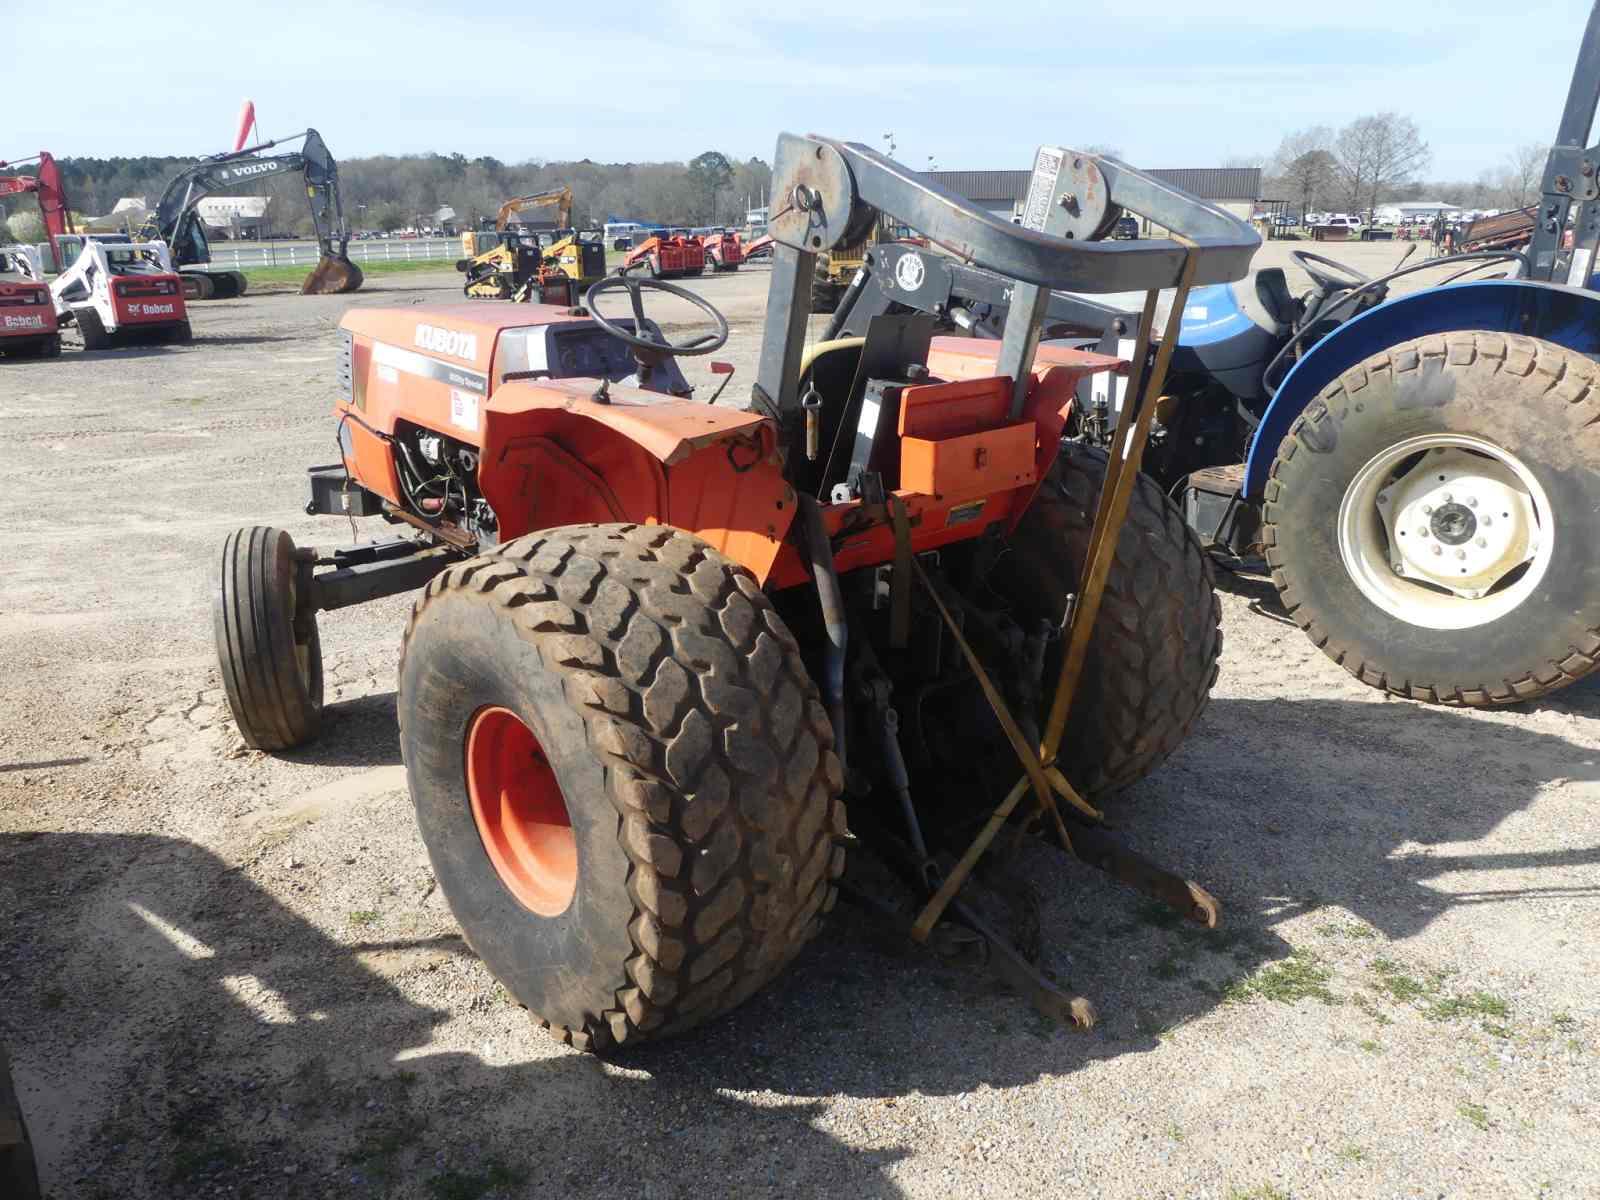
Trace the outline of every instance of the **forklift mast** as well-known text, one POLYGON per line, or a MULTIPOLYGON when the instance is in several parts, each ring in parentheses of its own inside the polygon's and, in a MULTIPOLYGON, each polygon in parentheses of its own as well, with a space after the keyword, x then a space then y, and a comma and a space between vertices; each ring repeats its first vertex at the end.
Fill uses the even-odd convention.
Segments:
POLYGON ((180 172, 168 184, 142 236, 160 238, 170 245, 179 266, 203 264, 210 261, 210 252, 197 211, 198 202, 210 194, 260 180, 296 173, 303 174, 316 237, 323 256, 346 259, 350 235, 342 211, 336 162, 315 128, 302 133, 260 144, 244 150, 207 157, 180 172), (261 151, 303 138, 300 150, 266 156, 261 151))

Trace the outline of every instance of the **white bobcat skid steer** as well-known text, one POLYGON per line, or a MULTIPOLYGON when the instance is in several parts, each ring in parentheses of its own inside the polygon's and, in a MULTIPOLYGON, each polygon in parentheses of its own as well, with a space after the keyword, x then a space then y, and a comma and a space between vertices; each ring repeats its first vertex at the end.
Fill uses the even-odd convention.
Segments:
POLYGON ((55 307, 62 324, 76 323, 86 350, 106 349, 132 340, 186 342, 193 340, 180 277, 174 270, 168 248, 162 240, 119 244, 87 240, 75 262, 50 285, 55 307))

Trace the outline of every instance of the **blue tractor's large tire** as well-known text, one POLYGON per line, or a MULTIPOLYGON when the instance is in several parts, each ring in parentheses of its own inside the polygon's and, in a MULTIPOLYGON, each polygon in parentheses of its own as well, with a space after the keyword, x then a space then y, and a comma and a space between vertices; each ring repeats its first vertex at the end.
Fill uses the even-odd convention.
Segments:
POLYGON ((1328 656, 1365 684, 1417 700, 1459 706, 1497 705, 1525 700, 1563 687, 1600 666, 1600 557, 1593 552, 1600 525, 1600 370, 1589 357, 1540 339, 1482 331, 1462 331, 1418 337, 1373 355, 1330 382, 1294 423, 1280 445, 1265 488, 1264 541, 1275 584, 1287 611, 1328 656), (1520 522, 1523 540, 1492 559, 1502 533, 1520 522), (1465 579, 1440 582, 1457 564, 1465 579), (1485 497, 1496 493, 1513 501, 1489 505, 1485 497))

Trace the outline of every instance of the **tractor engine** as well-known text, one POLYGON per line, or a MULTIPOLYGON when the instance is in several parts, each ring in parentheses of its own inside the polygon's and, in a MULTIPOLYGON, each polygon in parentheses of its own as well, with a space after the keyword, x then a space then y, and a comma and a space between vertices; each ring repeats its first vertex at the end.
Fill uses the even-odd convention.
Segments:
POLYGON ((497 518, 478 487, 479 448, 445 434, 402 420, 397 420, 392 442, 395 453, 395 470, 406 509, 431 525, 443 521, 466 530, 484 544, 497 542, 497 518))

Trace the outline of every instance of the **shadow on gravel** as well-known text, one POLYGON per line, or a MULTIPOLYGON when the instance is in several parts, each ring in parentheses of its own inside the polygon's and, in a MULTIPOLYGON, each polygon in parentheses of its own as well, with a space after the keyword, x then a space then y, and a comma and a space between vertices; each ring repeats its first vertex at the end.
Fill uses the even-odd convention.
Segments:
MULTIPOLYGON (((893 1197, 901 1194, 881 1173, 906 1151, 851 1149, 815 1126, 821 1103, 778 1099, 758 1105, 683 1080, 612 1070, 545 1037, 486 977, 458 937, 344 944, 305 922, 239 871, 192 843, 152 835, 0 834, 0 1036, 12 1054, 22 1104, 36 1140, 47 1194, 58 1200, 111 1200, 221 1194, 254 1198, 345 1197, 685 1197, 806 1193, 893 1197), (485 1040, 481 1056, 429 1049, 438 1028, 454 1017, 471 1020, 485 1040), (478 992, 454 1015, 405 997, 367 963, 415 981, 411 994, 478 992), (529 1047, 550 1057, 512 1066, 493 1065, 493 1058, 523 1057, 529 1047)), ((718 1023, 696 1040, 702 1054, 723 1053, 730 1028, 718 1023)))
POLYGON ((1240 597, 1247 600, 1249 609, 1255 615, 1290 626, 1297 626, 1282 605, 1277 590, 1268 576, 1228 568, 1220 564, 1215 564, 1215 585, 1217 589, 1240 597))
MULTIPOLYGON (((927 1127, 900 1121, 899 1097, 1021 1085, 1129 1054, 1159 1052, 1163 1033, 1261 991, 1291 952, 1274 927, 1284 919, 1333 905, 1391 938, 1411 936, 1452 905, 1600 901, 1589 881, 1600 851, 1580 829, 1567 850, 1489 855, 1447 848, 1484 837, 1553 779, 1600 779, 1593 753, 1557 737, 1402 702, 1214 700, 1195 739, 1116 811, 1137 847, 1214 888, 1224 905, 1224 927, 1202 932, 1041 844, 1023 850, 1016 867, 1041 898, 1045 967, 1096 1002, 1102 1022, 1087 1034, 1059 1029, 978 968, 949 968, 844 903, 828 932, 784 977, 736 1012, 688 1035, 600 1061, 545 1043, 452 937, 367 944, 334 940, 205 849, 159 836, 0 834, 0 989, 0 1022, 56 1197, 101 1198, 225 1193, 234 1196, 667 1196, 805 1194, 899 1196, 888 1170, 929 1138, 927 1127), (877 1101, 848 1146, 823 1127, 839 1094, 877 1101), (1549 868, 1561 880, 1508 891, 1459 877, 1509 868, 1549 868), (452 1019, 474 1053, 429 1050, 438 1027, 452 1019), (453 1013, 417 1000, 452 996, 453 1013), (531 1049, 549 1057, 505 1067, 531 1049)), ((1097 1119, 1093 1111, 1018 1108, 1016 1118, 1064 1145, 1097 1119)), ((344 706, 347 720, 392 723, 391 696, 344 706)))
POLYGON ((226 346, 289 342, 304 342, 304 337, 295 335, 207 335, 196 335, 195 343, 207 346, 226 346))
POLYGON ((328 766, 368 767, 401 764, 396 709, 397 694, 391 690, 327 704, 323 711, 321 731, 314 742, 275 755, 288 762, 328 766))

